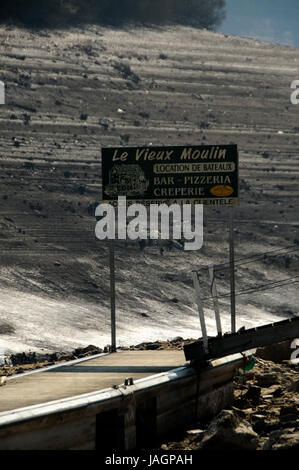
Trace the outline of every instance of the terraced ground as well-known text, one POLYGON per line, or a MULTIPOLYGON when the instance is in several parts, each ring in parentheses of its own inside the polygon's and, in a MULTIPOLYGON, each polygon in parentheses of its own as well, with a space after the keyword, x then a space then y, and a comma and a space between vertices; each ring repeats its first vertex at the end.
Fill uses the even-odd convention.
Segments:
MULTIPOLYGON (((185 27, 111 29, 93 26, 63 30, 32 31, 10 26, 0 26, 0 78, 6 84, 6 105, 0 107, 0 182, 0 244, 1 258, 0 281, 0 319, 1 349, 13 351, 44 348, 49 350, 70 349, 92 343, 101 347, 109 342, 109 268, 108 245, 96 239, 94 209, 101 199, 101 148, 107 146, 224 144, 237 143, 240 152, 241 203, 235 212, 235 232, 236 258, 247 258, 236 269, 237 297, 238 327, 258 325, 297 314, 297 294, 299 238, 298 231, 298 161, 299 107, 290 103, 290 83, 299 77, 299 55, 297 49, 185 27)), ((163 256, 156 247, 147 247, 143 252, 135 242, 116 242, 118 344, 123 345, 178 336, 201 336, 193 295, 191 270, 213 263, 228 263, 228 244, 227 209, 205 208, 204 248, 198 252, 164 251, 163 256)), ((217 275, 225 331, 230 328, 227 267, 217 275)), ((202 277, 209 332, 215 332, 212 308, 207 281, 207 271, 202 269, 202 277)))

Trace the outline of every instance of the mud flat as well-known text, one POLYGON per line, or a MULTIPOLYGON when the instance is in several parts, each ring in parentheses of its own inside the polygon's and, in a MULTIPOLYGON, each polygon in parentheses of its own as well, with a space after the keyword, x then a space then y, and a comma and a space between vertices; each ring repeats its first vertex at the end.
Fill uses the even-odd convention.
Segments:
MULTIPOLYGON (((0 280, 1 348, 10 353, 34 351, 51 353, 94 344, 102 349, 109 341, 109 274, 107 245, 96 240, 94 210, 101 199, 101 148, 105 146, 144 145, 238 144, 240 154, 241 204, 235 215, 236 258, 259 256, 237 266, 236 281, 238 292, 237 327, 249 327, 297 315, 298 229, 298 108, 290 103, 290 83, 298 77, 298 49, 184 27, 117 29, 94 27, 36 31, 0 26, 0 78, 6 85, 6 105, 0 109, 0 219, 1 259, 0 280), (256 289, 273 282, 275 289, 256 289), (278 286, 277 281, 291 280, 278 286)), ((118 338, 118 346, 128 346, 138 342, 200 335, 190 271, 214 263, 226 263, 228 259, 227 215, 224 209, 205 209, 204 248, 198 252, 161 251, 154 246, 142 250, 133 242, 116 242, 118 338)), ((229 329, 228 271, 226 265, 217 279, 225 330, 229 329)), ((215 333, 210 299, 205 304, 209 318, 209 334, 215 333)), ((202 281, 208 298, 207 272, 203 270, 202 281)))

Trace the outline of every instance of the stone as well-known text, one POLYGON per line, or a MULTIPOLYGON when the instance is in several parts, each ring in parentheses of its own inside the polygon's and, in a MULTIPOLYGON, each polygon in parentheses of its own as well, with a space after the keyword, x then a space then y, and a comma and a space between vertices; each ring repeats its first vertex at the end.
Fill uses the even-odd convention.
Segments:
POLYGON ((210 424, 199 446, 199 450, 252 450, 256 450, 258 445, 258 435, 253 430, 251 426, 248 422, 237 417, 232 410, 223 410, 210 424))
POLYGON ((7 380, 6 376, 0 376, 0 386, 4 386, 6 384, 6 380, 7 380))
POLYGON ((273 385, 278 384, 279 379, 278 378, 277 374, 273 373, 266 373, 264 374, 257 374, 256 377, 256 381, 258 386, 263 387, 269 387, 273 385))
POLYGON ((254 404, 258 404, 260 400, 261 394, 261 388, 257 386, 253 385, 251 385, 248 389, 248 390, 242 397, 242 399, 249 400, 251 400, 254 404))
POLYGON ((257 348, 255 355, 256 357, 261 358, 265 360, 269 360, 280 364, 284 360, 289 360, 292 352, 291 348, 291 344, 293 340, 288 340, 283 342, 274 344, 261 348, 257 348))
POLYGON ((292 381, 290 385, 286 388, 290 391, 292 391, 298 393, 299 391, 299 380, 294 380, 296 381, 292 381))
POLYGON ((295 420, 299 418, 299 410, 298 406, 294 405, 284 405, 286 406, 282 406, 280 410, 280 417, 281 421, 286 421, 295 420))
POLYGON ((281 396, 283 390, 281 386, 279 385, 274 385, 268 388, 262 389, 262 396, 265 398, 267 396, 271 398, 272 397, 277 397, 281 396))
POLYGON ((232 410, 239 416, 242 418, 247 418, 254 413, 253 409, 251 408, 241 409, 234 406, 232 406, 232 410))
POLYGON ((205 431, 201 429, 190 429, 192 430, 187 430, 186 432, 187 434, 192 436, 193 435, 199 435, 204 433, 205 431))
POLYGON ((286 429, 272 432, 269 438, 262 447, 262 450, 276 450, 283 451, 281 450, 293 451, 299 451, 299 426, 296 430, 292 429, 286 429))

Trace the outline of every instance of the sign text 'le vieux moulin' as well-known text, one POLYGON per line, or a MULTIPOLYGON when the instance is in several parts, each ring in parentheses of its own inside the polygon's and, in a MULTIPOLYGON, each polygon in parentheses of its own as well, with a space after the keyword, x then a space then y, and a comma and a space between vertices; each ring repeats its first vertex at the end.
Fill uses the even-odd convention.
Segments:
POLYGON ((238 150, 236 145, 217 145, 213 146, 157 147, 103 148, 102 159, 103 201, 111 204, 116 203, 118 196, 126 196, 128 204, 141 203, 145 205, 164 203, 217 205, 237 205, 239 200, 238 150))

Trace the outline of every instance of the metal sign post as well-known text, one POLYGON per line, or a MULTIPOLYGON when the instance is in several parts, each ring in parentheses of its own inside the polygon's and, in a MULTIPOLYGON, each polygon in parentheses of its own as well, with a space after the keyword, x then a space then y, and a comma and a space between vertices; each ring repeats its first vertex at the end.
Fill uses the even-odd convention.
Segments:
POLYGON ((230 258, 230 286, 231 308, 231 332, 234 333, 236 332, 236 322, 235 299, 235 274, 234 251, 234 216, 233 207, 229 207, 229 236, 230 258))
POLYGON ((200 286, 198 278, 198 275, 196 271, 193 271, 192 274, 195 292, 196 301, 198 306, 198 311, 200 322, 202 333, 204 349, 208 354, 208 339, 206 326, 203 308, 200 291, 200 286))
POLYGON ((116 351, 116 328, 115 305, 115 261, 114 244, 114 240, 109 240, 109 248, 110 270, 110 287, 111 309, 111 351, 114 352, 116 351))
POLYGON ((222 336, 222 331, 220 315, 219 308, 217 292, 216 285, 216 281, 214 271, 214 266, 212 265, 208 267, 211 285, 210 284, 211 293, 213 300, 214 308, 216 323, 217 332, 218 336, 222 336))

